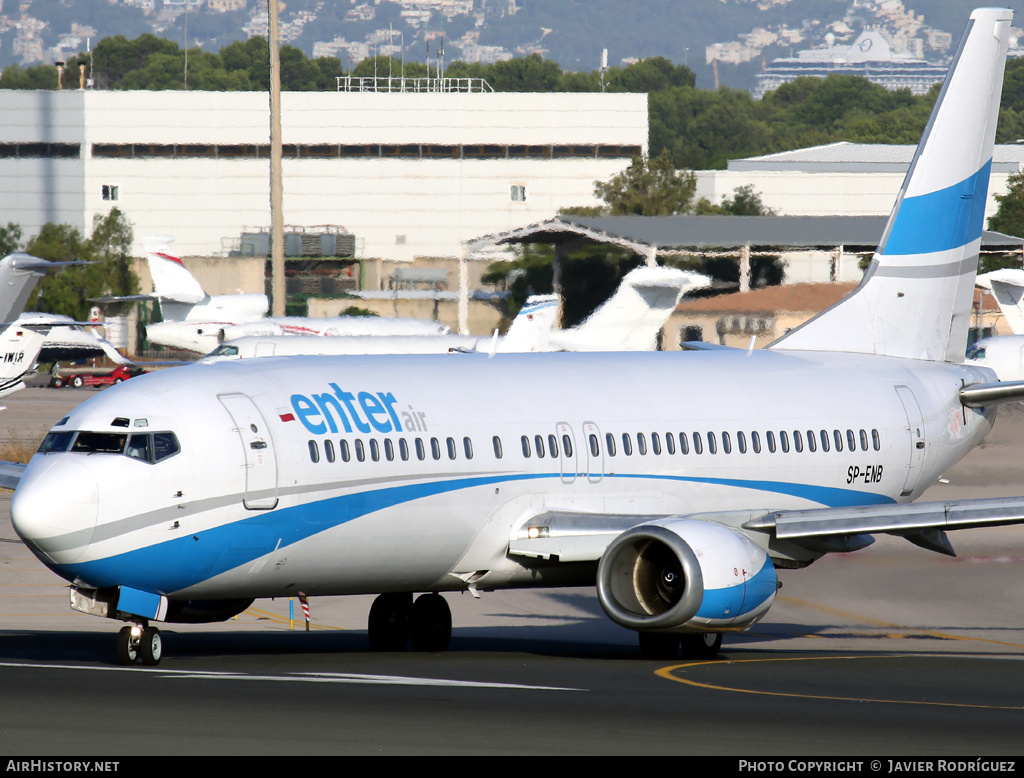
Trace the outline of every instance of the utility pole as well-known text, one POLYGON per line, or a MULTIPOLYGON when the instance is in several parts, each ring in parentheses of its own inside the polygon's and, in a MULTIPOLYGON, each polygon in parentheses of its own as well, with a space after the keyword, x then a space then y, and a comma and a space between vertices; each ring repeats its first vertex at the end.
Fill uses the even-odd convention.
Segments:
POLYGON ((272 280, 273 316, 285 316, 284 244, 282 202, 283 198, 282 173, 281 102, 278 12, 278 0, 268 0, 270 29, 270 107, 271 167, 270 182, 271 186, 272 280))

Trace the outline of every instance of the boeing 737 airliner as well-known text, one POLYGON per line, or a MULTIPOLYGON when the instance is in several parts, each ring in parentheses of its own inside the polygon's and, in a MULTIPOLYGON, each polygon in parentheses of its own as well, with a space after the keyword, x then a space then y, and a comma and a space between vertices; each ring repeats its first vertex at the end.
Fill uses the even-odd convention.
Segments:
POLYGON ((983 439, 994 421, 993 403, 1022 393, 1023 386, 997 384, 991 371, 963 365, 1011 11, 975 10, 865 279, 851 296, 762 351, 738 351, 265 358, 185 367, 137 378, 89 400, 55 425, 24 472, 12 504, 14 527, 40 560, 71 583, 72 608, 126 623, 116 641, 120 662, 156 664, 163 650, 157 623, 225 620, 257 598, 378 593, 369 616, 369 639, 376 649, 443 650, 451 635, 451 614, 442 592, 542 586, 593 586, 609 618, 637 632, 646 655, 715 655, 724 633, 747 629, 766 614, 777 592, 776 568, 802 568, 828 552, 856 550, 870 544, 872 532, 894 533, 930 550, 953 553, 945 530, 1024 521, 1024 498, 947 504, 911 504, 932 481, 983 439))

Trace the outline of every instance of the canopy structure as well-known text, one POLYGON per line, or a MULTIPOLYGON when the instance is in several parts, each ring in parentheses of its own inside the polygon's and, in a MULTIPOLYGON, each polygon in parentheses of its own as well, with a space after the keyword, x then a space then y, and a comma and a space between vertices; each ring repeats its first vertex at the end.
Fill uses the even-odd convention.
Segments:
MULTIPOLYGON (((588 243, 603 243, 619 246, 644 256, 648 265, 657 264, 657 255, 713 248, 733 252, 740 262, 740 291, 750 290, 750 247, 761 246, 782 248, 831 250, 838 270, 844 251, 870 251, 876 246, 888 220, 887 216, 820 217, 806 216, 605 216, 599 217, 558 216, 514 230, 484 236, 465 242, 460 275, 460 329, 465 330, 464 323, 468 316, 465 261, 474 253, 494 246, 542 242, 554 246, 554 291, 560 294, 560 268, 565 253, 588 243)), ((1024 239, 985 230, 982 237, 982 250, 988 252, 1024 252, 1024 239)), ((837 271, 833 276, 836 281, 843 280, 837 271)))

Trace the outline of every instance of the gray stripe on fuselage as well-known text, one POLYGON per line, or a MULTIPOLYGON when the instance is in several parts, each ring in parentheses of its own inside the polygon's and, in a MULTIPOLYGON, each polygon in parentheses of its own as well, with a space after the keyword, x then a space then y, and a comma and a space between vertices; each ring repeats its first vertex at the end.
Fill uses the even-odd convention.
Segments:
MULTIPOLYGON (((276 490, 265 490, 253 493, 238 493, 208 498, 195 502, 187 502, 97 525, 94 531, 80 530, 45 539, 47 551, 61 552, 114 539, 137 531, 154 527, 186 517, 192 517, 233 505, 242 506, 242 500, 299 494, 312 495, 341 488, 357 489, 384 483, 399 486, 427 480, 472 477, 490 477, 496 475, 514 475, 520 471, 509 471, 504 473, 492 472, 463 472, 415 475, 398 478, 391 476, 384 476, 327 484, 315 489, 296 485, 276 490), (88 536, 87 542, 82 542, 83 536, 88 536)), ((247 516, 273 513, 273 510, 249 510, 247 516)))
POLYGON ((950 263, 913 266, 904 265, 896 266, 879 265, 875 272, 880 277, 916 279, 934 278, 957 277, 976 270, 979 255, 975 254, 970 257, 950 263))

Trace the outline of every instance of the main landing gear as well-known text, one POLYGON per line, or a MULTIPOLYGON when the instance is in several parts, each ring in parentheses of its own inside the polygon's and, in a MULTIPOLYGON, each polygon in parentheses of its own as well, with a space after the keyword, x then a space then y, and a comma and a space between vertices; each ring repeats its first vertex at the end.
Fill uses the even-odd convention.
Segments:
POLYGON ((722 644, 722 633, 705 633, 680 635, 671 633, 640 632, 638 637, 642 655, 648 659, 666 660, 674 658, 681 645, 684 658, 691 659, 713 659, 718 653, 722 644))
POLYGON ((153 666, 159 664, 162 654, 162 637, 158 629, 142 622, 123 627, 119 632, 117 638, 117 655, 119 664, 129 666, 141 661, 142 665, 153 666))
POLYGON ((414 601, 412 593, 384 593, 376 598, 370 610, 368 622, 369 640, 374 651, 402 651, 410 642, 416 651, 432 652, 443 651, 450 642, 452 623, 450 609, 445 599, 437 593, 423 594, 414 601))

